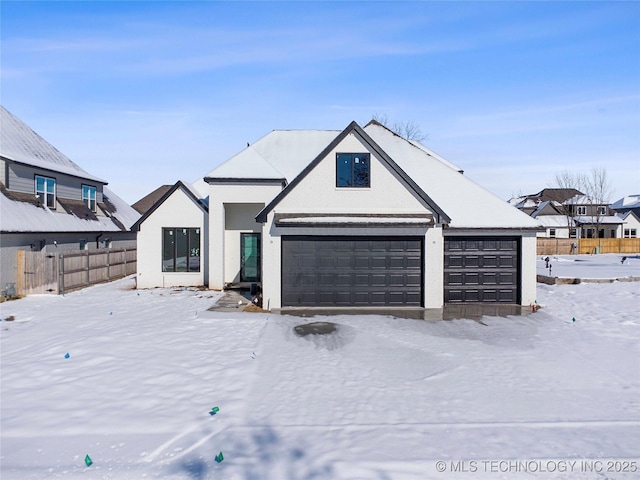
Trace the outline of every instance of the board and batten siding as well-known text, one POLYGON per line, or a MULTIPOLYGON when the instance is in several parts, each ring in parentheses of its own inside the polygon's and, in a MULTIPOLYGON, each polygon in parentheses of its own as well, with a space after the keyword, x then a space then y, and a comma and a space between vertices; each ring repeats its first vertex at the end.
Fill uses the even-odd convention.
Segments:
POLYGON ((35 175, 40 175, 45 177, 54 178, 56 181, 56 197, 77 200, 82 200, 82 185, 96 186, 96 198, 97 202, 103 202, 103 184, 64 174, 34 167, 15 163, 10 163, 8 169, 8 182, 3 182, 9 190, 24 193, 35 193, 35 175))

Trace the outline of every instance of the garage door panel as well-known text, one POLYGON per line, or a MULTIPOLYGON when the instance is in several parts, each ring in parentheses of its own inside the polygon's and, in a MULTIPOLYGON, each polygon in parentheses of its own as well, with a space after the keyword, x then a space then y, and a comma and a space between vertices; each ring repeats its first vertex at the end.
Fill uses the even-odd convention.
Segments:
POLYGON ((517 237, 500 238, 496 237, 444 237, 444 277, 445 303, 481 303, 485 302, 518 303, 519 293, 519 241, 517 237))
POLYGON ((407 305, 418 306, 422 305, 423 273, 422 237, 302 237, 292 236, 282 238, 282 306, 366 306, 407 305))

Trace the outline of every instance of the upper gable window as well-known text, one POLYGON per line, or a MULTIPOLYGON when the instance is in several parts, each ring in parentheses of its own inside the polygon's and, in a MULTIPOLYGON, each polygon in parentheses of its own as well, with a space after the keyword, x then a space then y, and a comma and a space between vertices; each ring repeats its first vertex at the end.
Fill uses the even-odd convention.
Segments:
POLYGON ((91 211, 96 211, 96 187, 92 186, 84 185, 82 187, 82 199, 83 201, 91 211))
POLYGON ((370 187, 370 153, 338 153, 336 163, 336 187, 370 187))
POLYGON ((577 209, 577 215, 586 215, 586 206, 578 206, 577 209))
POLYGON ((52 209, 55 209, 56 202, 55 199, 55 179, 38 175, 35 175, 35 192, 36 196, 43 204, 52 209))

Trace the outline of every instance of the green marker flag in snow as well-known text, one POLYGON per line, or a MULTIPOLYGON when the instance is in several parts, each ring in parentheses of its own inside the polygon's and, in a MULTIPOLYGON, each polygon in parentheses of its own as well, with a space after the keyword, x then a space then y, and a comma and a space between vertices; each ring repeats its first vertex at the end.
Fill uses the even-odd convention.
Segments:
POLYGON ((572 319, 573 322, 576 322, 576 320, 574 316, 572 319))
POLYGON ((90 456, 87 454, 84 460, 87 467, 91 466, 93 463, 93 462, 90 456))
POLYGON ((219 409, 216 405, 215 407, 213 407, 209 413, 212 416, 216 414, 217 412, 218 414, 219 409))
POLYGON ((224 458, 222 453, 221 450, 217 456, 216 454, 215 460, 217 463, 221 463, 222 462, 224 458))

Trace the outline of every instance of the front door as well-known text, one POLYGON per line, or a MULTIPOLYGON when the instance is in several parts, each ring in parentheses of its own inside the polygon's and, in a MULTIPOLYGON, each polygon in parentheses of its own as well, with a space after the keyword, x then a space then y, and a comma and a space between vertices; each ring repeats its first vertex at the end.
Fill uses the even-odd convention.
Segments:
POLYGON ((261 264, 260 257, 260 253, 261 233, 241 233, 241 269, 240 278, 241 282, 260 282, 260 268, 261 264))

